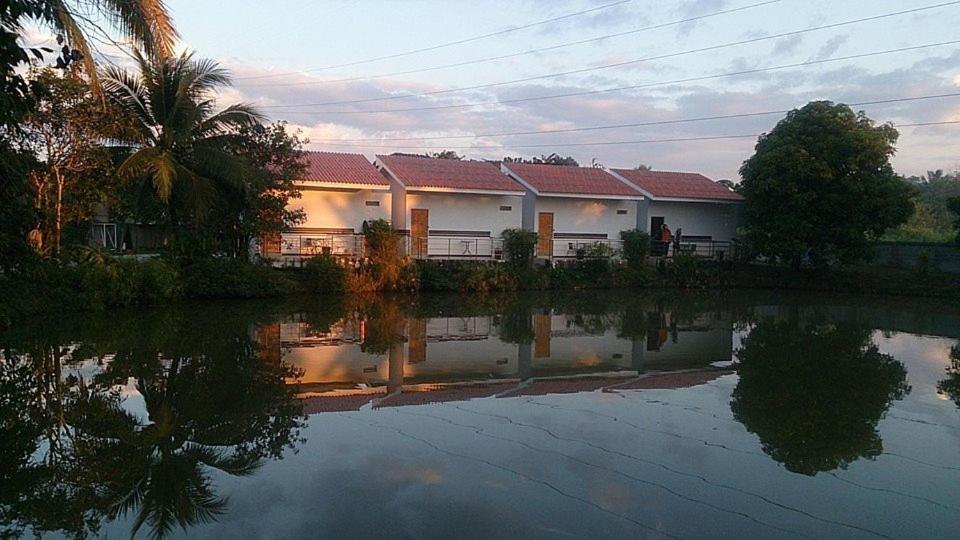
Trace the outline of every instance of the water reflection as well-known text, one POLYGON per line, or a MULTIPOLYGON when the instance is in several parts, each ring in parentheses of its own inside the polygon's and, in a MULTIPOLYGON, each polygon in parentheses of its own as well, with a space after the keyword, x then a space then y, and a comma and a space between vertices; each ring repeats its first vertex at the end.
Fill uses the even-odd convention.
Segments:
POLYGON ((949 363, 946 369, 946 378, 938 383, 938 391, 952 400, 960 408, 960 343, 957 344, 950 348, 949 363))
POLYGON ((904 365, 888 354, 882 354, 871 340, 871 330, 857 324, 763 319, 753 327, 737 352, 739 381, 733 392, 731 407, 736 419, 760 438, 764 451, 791 471, 810 475, 843 467, 862 457, 874 458, 883 452, 882 442, 876 427, 893 400, 900 399, 910 390, 904 365))
POLYGON ((165 537, 176 525, 184 528, 216 519, 225 509, 228 500, 218 494, 209 476, 213 469, 238 477, 254 473, 266 459, 276 459, 296 444, 303 421, 301 406, 290 383, 299 374, 286 363, 261 361, 259 345, 250 335, 247 317, 223 317, 212 311, 171 312, 119 326, 96 320, 67 340, 54 333, 51 341, 8 341, 4 349, 2 382, 4 492, 2 524, 10 531, 61 531, 79 537, 97 533, 103 519, 131 517, 131 535, 146 525, 151 537, 165 537))
MULTIPOLYGON (((824 471, 828 480, 855 462, 866 463, 884 456, 884 416, 919 429, 943 428, 934 453, 911 463, 930 468, 946 462, 940 449, 956 427, 916 420, 934 405, 960 403, 960 344, 931 360, 931 378, 910 396, 909 357, 881 348, 902 333, 959 337, 960 313, 943 307, 938 313, 888 304, 720 295, 639 295, 592 293, 474 297, 442 296, 412 298, 322 299, 275 304, 246 303, 34 321, 16 326, 0 336, 0 537, 52 532, 79 537, 120 532, 162 537, 184 530, 210 532, 218 521, 238 521, 236 499, 249 501, 251 493, 294 460, 288 484, 309 482, 300 476, 322 469, 340 479, 350 467, 335 468, 351 455, 295 451, 326 436, 326 428, 351 434, 329 444, 351 449, 357 459, 385 459, 378 471, 393 474, 397 461, 431 467, 431 489, 442 489, 445 473, 457 473, 462 482, 485 490, 472 468, 457 469, 456 460, 421 463, 419 455, 376 456, 391 433, 410 444, 446 438, 455 456, 487 451, 492 444, 519 444, 490 463, 517 458, 524 475, 565 470, 560 463, 545 462, 538 448, 549 448, 558 461, 573 459, 558 449, 567 444, 580 452, 603 452, 602 459, 671 464, 621 477, 653 479, 672 490, 702 490, 698 480, 731 471, 723 486, 742 481, 755 493, 767 493, 770 484, 792 485, 824 471), (911 399, 920 404, 913 412, 886 413, 911 399), (525 470, 524 451, 536 452, 533 471, 525 470), (751 468, 762 468, 770 478, 750 478, 751 468), (671 479, 675 471, 696 470, 702 463, 705 470, 671 479)), ((671 498, 651 502, 672 518, 682 515, 671 498)), ((610 494, 610 482, 587 475, 599 493, 610 494)), ((709 508, 743 502, 727 494, 709 508)), ((631 488, 619 487, 624 502, 632 497, 631 488)), ((522 484, 531 496, 538 488, 535 482, 522 484)))

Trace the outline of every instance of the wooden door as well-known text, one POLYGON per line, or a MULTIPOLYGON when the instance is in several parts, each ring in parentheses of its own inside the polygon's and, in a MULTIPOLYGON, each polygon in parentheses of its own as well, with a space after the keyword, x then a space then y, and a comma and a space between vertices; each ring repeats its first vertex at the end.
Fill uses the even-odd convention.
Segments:
POLYGON ((534 314, 535 351, 534 354, 535 358, 546 358, 550 357, 550 352, 552 325, 551 315, 548 313, 534 314))
POLYGON ((538 238, 537 255, 543 257, 551 257, 553 253, 554 215, 553 213, 542 212, 538 214, 538 238))
POLYGON ((408 360, 410 364, 426 362, 426 319, 416 318, 409 319, 409 336, 408 341, 409 347, 408 360))
POLYGON ((410 230, 411 242, 410 250, 411 254, 414 258, 424 258, 428 255, 429 213, 428 209, 411 209, 411 226, 410 230))

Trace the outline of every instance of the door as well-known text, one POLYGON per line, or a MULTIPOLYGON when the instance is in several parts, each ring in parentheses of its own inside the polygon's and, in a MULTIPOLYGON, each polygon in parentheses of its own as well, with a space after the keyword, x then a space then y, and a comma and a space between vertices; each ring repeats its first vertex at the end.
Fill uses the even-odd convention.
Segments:
POLYGON ((411 227, 410 231, 411 239, 410 251, 413 258, 425 258, 428 254, 428 233, 429 213, 428 209, 411 209, 411 227))
POLYGON ((658 256, 665 256, 667 252, 668 246, 661 241, 661 229, 665 221, 665 217, 651 217, 650 226, 650 235, 651 255, 658 256))
POLYGON ((552 257, 553 253, 554 217, 553 213, 542 212, 538 214, 538 240, 537 255, 541 257, 552 257))
POLYGON ((551 315, 547 313, 534 314, 535 351, 534 354, 535 358, 550 358, 550 353, 552 322, 551 315))

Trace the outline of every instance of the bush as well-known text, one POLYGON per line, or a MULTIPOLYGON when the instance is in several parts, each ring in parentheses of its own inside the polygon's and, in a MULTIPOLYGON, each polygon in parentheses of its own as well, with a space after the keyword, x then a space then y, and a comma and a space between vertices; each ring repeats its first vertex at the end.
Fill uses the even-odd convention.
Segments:
POLYGON ((537 234, 533 232, 520 229, 505 229, 502 234, 504 256, 507 263, 515 268, 527 268, 531 266, 534 256, 538 238, 537 234))
POLYGON ((648 233, 635 229, 623 231, 620 234, 622 242, 622 255, 628 266, 632 269, 637 269, 642 268, 645 264, 650 251, 650 237, 648 233))
POLYGON ((184 292, 187 297, 196 298, 253 298, 278 296, 293 290, 293 284, 276 270, 269 267, 251 264, 236 259, 222 258, 205 258, 185 262, 182 269, 184 280, 184 292))
POLYGON ((347 280, 347 270, 332 255, 320 255, 310 259, 304 266, 304 275, 306 287, 312 292, 319 293, 339 294, 345 292, 347 280))

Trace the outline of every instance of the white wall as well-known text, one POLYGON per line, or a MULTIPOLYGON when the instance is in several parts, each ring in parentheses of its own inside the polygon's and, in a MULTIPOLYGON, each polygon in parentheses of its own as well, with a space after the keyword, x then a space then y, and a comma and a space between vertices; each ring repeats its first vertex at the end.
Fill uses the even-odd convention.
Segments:
POLYGON ((348 228, 360 233, 362 222, 368 220, 382 219, 391 220, 391 195, 389 191, 364 190, 320 190, 301 188, 301 199, 292 199, 287 203, 290 209, 303 208, 306 213, 307 221, 297 226, 308 228, 348 228), (378 201, 380 206, 366 206, 366 201, 378 201))
POLYGON ((554 233, 594 233, 607 234, 608 239, 619 240, 621 231, 632 229, 636 224, 637 203, 633 200, 589 199, 558 197, 541 197, 535 197, 532 230, 538 233, 539 221, 537 215, 542 212, 552 212, 554 216, 554 233), (627 214, 618 214, 617 210, 625 210, 627 214))
POLYGON ((503 230, 509 228, 520 228, 522 223, 522 197, 518 195, 486 195, 474 194, 421 192, 407 191, 404 215, 404 220, 409 229, 411 209, 429 209, 429 227, 430 231, 443 230, 472 231, 490 231, 492 237, 499 237, 503 230), (511 207, 511 211, 500 211, 502 205, 511 207))
POLYGON ((729 241, 736 236, 737 219, 740 204, 735 203, 689 202, 674 202, 650 201, 646 211, 646 217, 636 226, 641 230, 649 232, 651 217, 665 217, 665 222, 674 234, 680 227, 684 236, 711 236, 714 241, 729 241))

